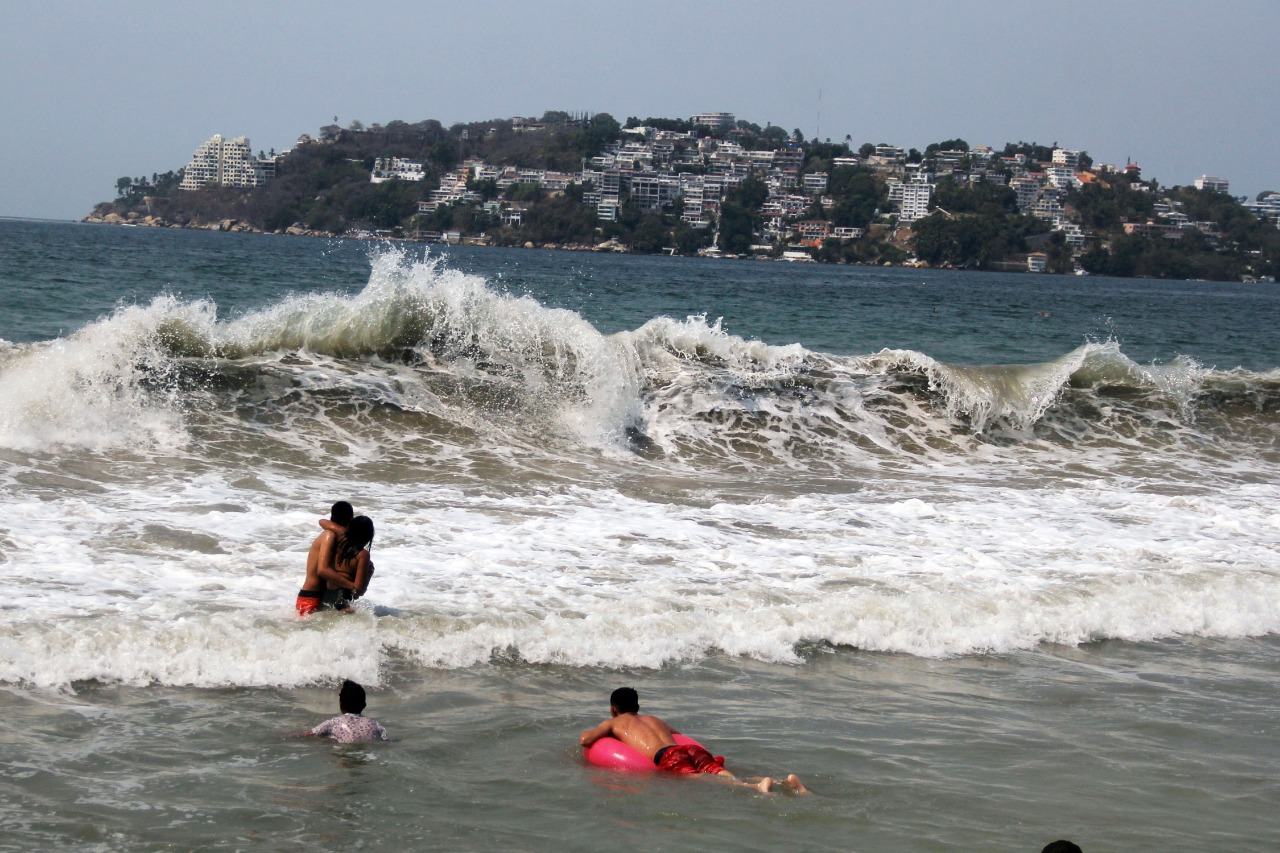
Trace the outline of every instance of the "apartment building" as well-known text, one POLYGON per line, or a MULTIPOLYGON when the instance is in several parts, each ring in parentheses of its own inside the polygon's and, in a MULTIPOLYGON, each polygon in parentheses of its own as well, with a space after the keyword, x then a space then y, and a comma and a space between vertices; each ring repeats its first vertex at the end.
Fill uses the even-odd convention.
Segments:
POLYGON ((1278 227, 1280 227, 1280 193, 1274 192, 1269 192, 1259 199, 1246 201, 1243 206, 1261 218, 1277 222, 1278 227))
POLYGON ((1228 179, 1206 175, 1202 175, 1193 182, 1196 189, 1205 190, 1210 190, 1225 193, 1229 193, 1229 183, 1228 179))
POLYGON ((800 170, 804 163, 804 152, 800 147, 788 146, 783 148, 777 149, 773 152, 773 168, 781 170, 800 170))
POLYGON ((1056 228, 1060 228, 1066 221, 1065 211, 1061 202, 1061 191, 1051 188, 1045 188, 1036 201, 1032 204, 1029 212, 1035 217, 1049 222, 1056 228))
POLYGON ((1079 160, 1081 152, 1073 149, 1055 148, 1052 153, 1051 159, 1053 164, 1064 167, 1073 171, 1073 172, 1079 168, 1079 160))
POLYGON ((958 150, 937 150, 933 155, 938 171, 944 173, 954 172, 963 168, 965 163, 969 158, 969 151, 958 150))
POLYGON ((425 175, 423 163, 416 161, 394 157, 376 158, 370 179, 371 183, 381 183, 389 180, 422 181, 425 175))
POLYGON ((813 194, 820 194, 826 190, 828 183, 828 173, 824 172, 817 172, 807 174, 803 176, 803 188, 806 193, 813 194))
POLYGON ((728 129, 733 127, 736 123, 735 114, 727 112, 706 112, 691 116, 690 122, 695 125, 704 125, 716 129, 728 129))
POLYGON ((1056 164, 1052 164, 1044 167, 1044 174, 1049 183, 1054 187, 1058 189, 1068 189, 1076 183, 1075 169, 1070 167, 1056 164))
POLYGON ((630 181, 631 200, 642 210, 668 208, 680 193, 680 182, 678 176, 656 173, 633 174, 630 181))
POLYGON ((214 136, 195 151, 185 169, 184 176, 179 188, 183 190, 198 190, 210 184, 237 187, 257 187, 265 185, 267 181, 266 173, 252 152, 248 138, 243 136, 227 140, 219 134, 214 136))
POLYGON ((1035 202, 1039 193, 1040 183, 1038 179, 1024 176, 1024 177, 1014 177, 1010 183, 1011 188, 1015 191, 1018 209, 1025 212, 1030 209, 1035 202))
POLYGON ((898 219, 900 223, 911 223, 928 215, 933 189, 931 184, 923 182, 914 182, 902 185, 902 200, 898 219))

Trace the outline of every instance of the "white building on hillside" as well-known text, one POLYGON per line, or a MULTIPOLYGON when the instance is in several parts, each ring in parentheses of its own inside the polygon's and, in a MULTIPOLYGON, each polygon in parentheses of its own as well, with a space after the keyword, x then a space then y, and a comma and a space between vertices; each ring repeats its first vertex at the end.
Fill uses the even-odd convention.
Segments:
POLYGON ((1251 211, 1257 216, 1277 222, 1278 227, 1280 227, 1280 193, 1274 192, 1268 192, 1261 199, 1245 201, 1243 206, 1251 211))
POLYGON ((267 181, 265 171, 252 152, 248 138, 243 136, 227 141, 220 135, 215 135, 196 150, 186 167, 180 190, 197 190, 213 183, 223 186, 242 187, 256 187, 265 185, 267 181))
POLYGON ((708 126, 714 129, 725 129, 732 128, 735 123, 735 117, 733 113, 723 112, 710 112, 692 115, 689 122, 694 125, 703 125, 708 126))
POLYGON ((1055 148, 1052 153, 1052 163, 1061 166, 1065 167, 1073 171, 1077 170, 1079 166, 1080 151, 1071 149, 1055 148))
POLYGON ((1229 192, 1229 183, 1228 179, 1205 175, 1201 175, 1194 183, 1195 189, 1206 190, 1211 190, 1224 193, 1229 192))
POLYGON ((424 177, 424 165, 420 162, 392 157, 376 158, 370 181, 375 184, 390 180, 421 181, 424 177))
POLYGON ((899 217, 899 223, 910 223, 927 216, 933 189, 931 184, 920 182, 915 182, 902 185, 902 198, 899 217))
POLYGON ((1040 183, 1038 179, 1027 177, 1015 177, 1010 185, 1015 191, 1018 208, 1024 212, 1030 209, 1035 202, 1040 190, 1040 183))
POLYGON ((1075 170, 1070 167, 1056 164, 1044 166, 1044 174, 1051 185, 1056 188, 1061 189, 1067 189, 1075 184, 1075 170))
POLYGON ((804 175, 802 180, 804 190, 809 193, 813 194, 817 194, 826 190, 828 182, 828 173, 824 172, 815 172, 804 175))

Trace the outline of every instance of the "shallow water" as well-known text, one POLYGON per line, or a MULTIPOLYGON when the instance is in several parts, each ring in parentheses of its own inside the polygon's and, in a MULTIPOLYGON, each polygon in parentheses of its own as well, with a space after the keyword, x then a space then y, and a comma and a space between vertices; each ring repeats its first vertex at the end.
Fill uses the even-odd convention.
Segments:
POLYGON ((404 668, 370 696, 369 712, 390 728, 392 743, 345 746, 282 737, 335 713, 332 690, 134 688, 83 684, 73 695, 9 689, 4 702, 16 734, 0 799, 8 849, 406 849, 594 850, 608 844, 639 850, 702 850, 713 844, 745 849, 953 850, 1034 851, 1056 837, 1069 836, 1087 850, 1266 850, 1274 844, 1279 740, 1274 709, 1277 650, 1275 640, 1201 641, 1044 648, 1012 655, 939 660, 841 650, 815 652, 803 666, 779 666, 716 656, 686 666, 637 671, 493 664, 454 670, 404 668), (574 744, 577 731, 598 722, 612 685, 637 684, 643 707, 694 733, 743 774, 798 772, 814 792, 807 797, 736 790, 709 781, 623 774, 584 766, 574 744))

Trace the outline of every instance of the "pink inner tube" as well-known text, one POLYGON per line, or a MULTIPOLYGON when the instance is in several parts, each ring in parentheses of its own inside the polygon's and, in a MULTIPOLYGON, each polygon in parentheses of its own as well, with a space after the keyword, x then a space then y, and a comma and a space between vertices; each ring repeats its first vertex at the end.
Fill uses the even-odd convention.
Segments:
MULTIPOLYGON (((603 767, 638 772, 656 772, 658 768, 652 761, 636 750, 612 737, 603 737, 584 749, 584 759, 592 764, 603 767)), ((697 740, 676 732, 673 736, 676 745, 692 744, 702 746, 697 740)))

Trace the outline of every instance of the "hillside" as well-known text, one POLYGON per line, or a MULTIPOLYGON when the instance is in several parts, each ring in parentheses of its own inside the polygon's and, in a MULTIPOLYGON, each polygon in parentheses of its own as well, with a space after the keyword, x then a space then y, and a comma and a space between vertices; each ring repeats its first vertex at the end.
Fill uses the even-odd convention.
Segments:
POLYGON ((629 118, 624 126, 606 113, 586 117, 551 111, 539 119, 503 119, 444 127, 435 120, 324 128, 281 155, 260 153, 257 161, 274 173, 262 186, 218 186, 182 191, 183 170, 117 181, 117 199, 97 205, 86 221, 297 234, 378 236, 656 253, 803 258, 844 263, 910 263, 953 268, 1024 269, 1032 252, 1049 272, 1085 271, 1107 275, 1230 280, 1273 277, 1280 271, 1280 232, 1264 204, 1250 209, 1223 191, 1161 186, 1141 179, 1137 168, 1095 167, 1087 153, 1028 143, 1008 143, 1001 152, 955 139, 905 151, 894 146, 805 140, 799 132, 732 119, 711 127, 677 119, 629 118))

